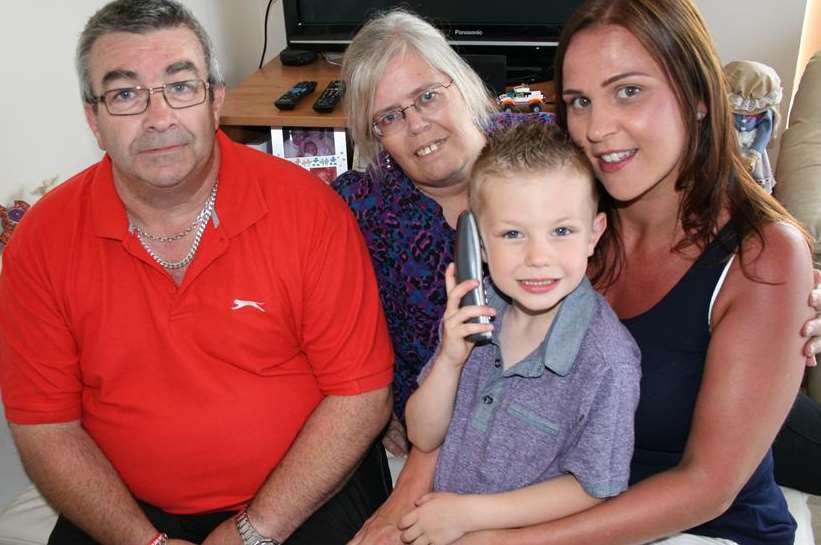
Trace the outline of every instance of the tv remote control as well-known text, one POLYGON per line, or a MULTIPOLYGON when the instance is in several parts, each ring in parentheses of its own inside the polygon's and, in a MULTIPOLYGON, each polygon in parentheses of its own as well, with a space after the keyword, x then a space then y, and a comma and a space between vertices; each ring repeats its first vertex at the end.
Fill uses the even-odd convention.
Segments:
POLYGON ((275 101, 275 106, 281 110, 292 110, 303 97, 313 92, 316 86, 316 81, 301 81, 296 84, 284 94, 275 101))
POLYGON ((327 113, 332 111, 339 102, 344 94, 345 90, 345 86, 343 80, 332 80, 326 87, 313 105, 313 109, 317 112, 322 113, 327 113))

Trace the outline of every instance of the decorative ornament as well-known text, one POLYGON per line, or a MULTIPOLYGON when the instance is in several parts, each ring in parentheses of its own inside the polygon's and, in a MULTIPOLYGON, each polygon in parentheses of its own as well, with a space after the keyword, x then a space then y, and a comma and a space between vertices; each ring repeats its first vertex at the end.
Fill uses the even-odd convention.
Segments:
POLYGON ((0 249, 2 249, 8 242, 16 226, 22 219, 25 213, 31 207, 27 202, 19 200, 15 200, 13 206, 7 207, 0 205, 0 223, 2 226, 2 232, 0 235, 0 249))
POLYGON ((724 68, 729 88, 728 100, 733 112, 738 145, 748 170, 756 181, 767 191, 771 193, 776 182, 774 178, 767 151, 767 147, 771 139, 777 138, 779 115, 778 107, 782 98, 781 81, 777 73, 772 67, 753 61, 736 61, 727 64, 724 68))

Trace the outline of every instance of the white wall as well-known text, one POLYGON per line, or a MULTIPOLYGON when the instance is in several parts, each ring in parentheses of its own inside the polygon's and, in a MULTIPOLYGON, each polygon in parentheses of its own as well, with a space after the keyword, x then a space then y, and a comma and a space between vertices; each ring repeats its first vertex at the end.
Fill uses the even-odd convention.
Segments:
MULTIPOLYGON (((21 197, 30 202, 37 198, 29 192, 43 181, 56 176, 61 182, 100 158, 101 154, 85 123, 74 67, 74 50, 78 36, 89 16, 108 0, 41 0, 34 2, 16 0, 3 2, 4 12, 0 22, 0 51, 4 52, 3 67, 6 75, 0 88, 0 143, 0 204, 21 197)), ((183 0, 209 32, 229 86, 237 84, 257 68, 263 44, 263 19, 267 0, 183 0)), ((277 2, 271 9, 267 60, 276 55, 285 45, 281 3, 277 2)))
MULTIPOLYGON (((0 161, 4 173, 0 177, 0 202, 5 203, 14 197, 35 198, 29 192, 44 180, 56 176, 62 181, 99 158, 100 152, 85 125, 73 65, 73 53, 77 37, 87 19, 106 0, 42 0, 31 2, 7 0, 0 24, 0 51, 5 52, 4 67, 5 78, 0 90, 0 161)), ((752 59, 771 65, 779 72, 784 83, 786 97, 791 97, 807 0, 783 0, 774 7, 771 0, 695 0, 716 40, 722 61, 752 59)), ((267 0, 183 0, 201 21, 212 37, 229 85, 235 85, 256 69, 262 47, 262 21, 267 0)), ((267 60, 278 53, 285 45, 281 1, 276 1, 271 10, 267 60)))

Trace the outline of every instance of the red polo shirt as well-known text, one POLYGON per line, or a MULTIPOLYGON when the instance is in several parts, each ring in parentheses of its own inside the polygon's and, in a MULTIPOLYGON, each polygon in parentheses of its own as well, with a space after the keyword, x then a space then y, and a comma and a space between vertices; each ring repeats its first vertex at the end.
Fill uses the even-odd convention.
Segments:
POLYGON ((50 192, 28 212, 5 251, 0 287, 0 382, 8 420, 20 425, 80 420, 136 497, 173 513, 191 513, 234 508, 247 502, 280 460, 315 407, 327 395, 353 395, 391 384, 393 356, 367 251, 351 213, 333 191, 302 168, 231 142, 221 131, 217 137, 221 158, 215 221, 210 223, 182 284, 177 286, 128 231, 126 213, 113 185, 111 163, 108 157, 50 192))

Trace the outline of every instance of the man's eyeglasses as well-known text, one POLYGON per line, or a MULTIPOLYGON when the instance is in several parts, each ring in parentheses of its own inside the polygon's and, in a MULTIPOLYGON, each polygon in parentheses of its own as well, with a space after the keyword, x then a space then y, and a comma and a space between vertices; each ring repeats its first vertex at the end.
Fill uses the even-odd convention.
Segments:
POLYGON ((416 96, 410 105, 382 112, 373 119, 372 126, 375 136, 382 137, 396 133, 404 129, 406 125, 406 111, 412 107, 422 116, 433 114, 447 104, 447 96, 444 90, 451 86, 453 81, 433 85, 416 96))
POLYGON ((167 104, 174 109, 182 109, 192 107, 201 104, 205 101, 209 87, 208 82, 197 79, 169 83, 154 88, 139 86, 114 89, 107 91, 101 95, 93 98, 92 103, 98 104, 102 103, 110 115, 118 116, 139 115, 148 109, 152 95, 157 92, 161 92, 167 104))

